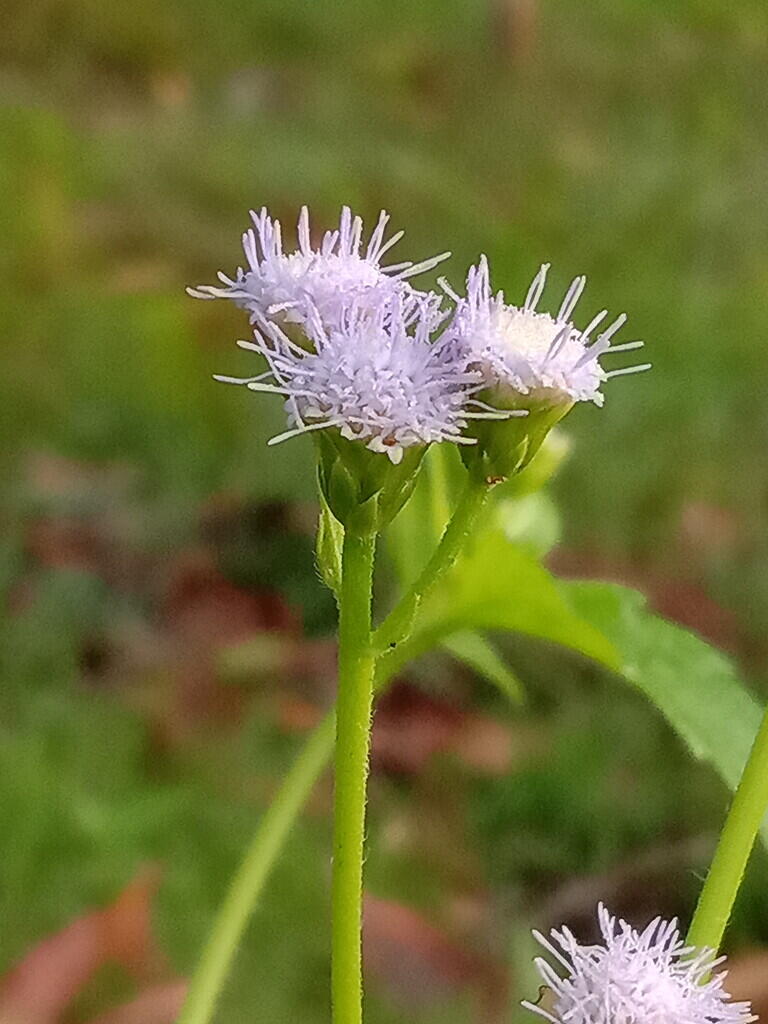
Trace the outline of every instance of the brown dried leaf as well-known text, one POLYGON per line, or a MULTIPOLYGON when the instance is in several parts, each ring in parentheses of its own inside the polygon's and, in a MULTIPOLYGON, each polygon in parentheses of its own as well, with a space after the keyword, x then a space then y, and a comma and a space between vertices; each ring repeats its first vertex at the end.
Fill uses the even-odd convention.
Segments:
POLYGON ((181 1009, 189 984, 181 979, 150 986, 129 1002, 109 1011, 90 1021, 89 1024, 173 1024, 181 1009))
POLYGON ((726 987, 733 999, 750 1001, 753 1011, 760 1020, 768 1020, 768 950, 761 949, 729 959, 726 987))
POLYGON ((392 995, 410 1008, 443 1000, 469 988, 477 992, 480 998, 483 1020, 498 1021, 503 1020, 507 999, 506 971, 503 965, 461 946, 415 910, 391 901, 382 900, 366 895, 364 907, 364 942, 367 967, 384 982, 392 995))
POLYGON ((118 961, 136 973, 145 974, 156 967, 158 958, 150 931, 151 901, 157 886, 157 872, 144 871, 126 887, 111 906, 84 914, 63 929, 34 946, 0 983, 0 1019, 6 1024, 55 1024, 73 999, 100 966, 109 961, 118 961))
POLYGON ((513 743, 508 727, 487 716, 467 711, 445 700, 439 700, 404 684, 398 684, 380 700, 375 716, 372 740, 372 762, 387 771, 409 774, 419 774, 437 753, 454 753, 475 770, 496 775, 508 771, 512 763, 513 743))
POLYGON ((162 614, 164 635, 169 653, 169 669, 174 679, 176 703, 173 722, 183 734, 186 725, 199 721, 237 721, 242 710, 245 693, 234 686, 221 687, 218 660, 225 649, 252 639, 255 634, 267 630, 285 631, 289 634, 298 629, 296 623, 279 596, 270 592, 255 594, 235 586, 220 573, 211 555, 204 549, 186 551, 172 567, 162 614))

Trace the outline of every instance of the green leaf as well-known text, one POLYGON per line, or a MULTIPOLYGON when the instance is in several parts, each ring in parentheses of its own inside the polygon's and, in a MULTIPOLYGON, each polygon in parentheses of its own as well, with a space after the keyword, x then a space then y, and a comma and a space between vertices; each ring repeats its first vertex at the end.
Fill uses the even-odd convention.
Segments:
POLYGON ((508 541, 500 530, 488 529, 471 541, 465 554, 457 563, 445 582, 423 602, 415 629, 439 630, 445 635, 467 628, 512 630, 560 643, 612 667, 618 667, 618 655, 612 645, 597 629, 572 611, 553 578, 535 559, 508 541))
POLYGON ((443 640, 441 646, 456 658, 467 665, 494 685, 515 704, 522 704, 525 698, 523 685, 517 676, 499 654, 493 645, 480 634, 467 629, 453 634, 443 640))
MULTIPOLYGON (((761 710, 757 701, 742 685, 730 660, 693 634, 647 611, 645 598, 638 592, 612 584, 571 582, 560 584, 560 591, 568 602, 582 617, 605 635, 621 654, 620 674, 645 694, 662 713, 697 758, 711 764, 732 790, 737 784, 761 721, 761 710)), ((763 828, 763 835, 768 842, 768 821, 763 828)))
MULTIPOLYGON (((389 675, 403 664, 437 645, 449 646, 459 634, 459 656, 469 630, 503 629, 553 641, 586 655, 636 686, 661 712, 697 758, 710 763, 731 789, 736 787, 760 722, 762 709, 741 683, 730 660, 694 635, 648 612, 643 595, 613 584, 556 581, 539 563, 508 540, 499 529, 482 530, 437 591, 428 595, 417 613, 413 635, 382 658, 382 671, 389 675)), ((762 832, 768 842, 768 822, 762 832)))
POLYGON ((595 627, 572 610, 551 575, 533 558, 508 541, 499 529, 487 529, 476 535, 441 585, 426 596, 419 609, 411 637, 382 658, 382 670, 387 674, 414 657, 441 643, 448 636, 469 629, 483 630, 494 629, 515 631, 556 642, 579 652, 617 670, 620 664, 619 654, 612 645, 595 627))

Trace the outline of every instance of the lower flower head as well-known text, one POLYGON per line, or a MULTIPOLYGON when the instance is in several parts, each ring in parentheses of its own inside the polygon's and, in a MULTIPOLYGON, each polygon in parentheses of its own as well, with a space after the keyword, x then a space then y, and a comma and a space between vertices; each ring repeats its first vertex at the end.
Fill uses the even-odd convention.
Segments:
POLYGON ((584 276, 575 278, 566 294, 555 317, 537 310, 550 265, 542 265, 520 307, 505 303, 503 293, 492 294, 487 259, 482 257, 478 266, 469 270, 466 299, 455 296, 444 282, 445 287, 457 302, 451 329, 473 359, 482 367, 489 387, 511 396, 529 396, 532 403, 542 396, 548 403, 558 399, 566 403, 589 401, 602 406, 601 384, 612 376, 645 369, 646 365, 610 371, 603 370, 598 359, 609 352, 627 351, 642 346, 640 341, 613 346, 612 339, 627 319, 623 313, 591 341, 592 334, 607 317, 606 309, 598 313, 584 329, 575 328, 571 318, 586 283, 584 276))
POLYGON ((489 408, 473 396, 484 386, 479 372, 468 369, 463 353, 451 338, 431 343, 430 338, 445 317, 427 297, 400 296, 386 306, 371 311, 365 307, 349 310, 337 327, 327 327, 318 311, 310 311, 304 329, 309 345, 306 349, 289 338, 279 325, 269 321, 262 322, 253 342, 240 342, 241 346, 255 350, 266 359, 269 369, 258 377, 241 379, 218 376, 219 380, 245 384, 252 390, 284 395, 289 429, 269 441, 273 444, 314 430, 335 429, 348 441, 359 441, 373 452, 385 453, 393 464, 401 462, 405 448, 443 441, 470 444, 475 442, 461 433, 470 419, 506 416, 489 408))
POLYGON ((757 1020, 747 1003, 731 1001, 723 986, 725 974, 711 972, 724 961, 709 950, 699 951, 687 946, 680 936, 676 921, 666 922, 657 918, 641 932, 613 916, 600 904, 597 914, 604 942, 596 945, 581 945, 567 928, 551 931, 552 942, 535 931, 535 936, 551 957, 555 966, 543 957, 537 958, 536 965, 554 1001, 551 1011, 538 1004, 524 1002, 523 1006, 554 1024, 746 1024, 757 1020))

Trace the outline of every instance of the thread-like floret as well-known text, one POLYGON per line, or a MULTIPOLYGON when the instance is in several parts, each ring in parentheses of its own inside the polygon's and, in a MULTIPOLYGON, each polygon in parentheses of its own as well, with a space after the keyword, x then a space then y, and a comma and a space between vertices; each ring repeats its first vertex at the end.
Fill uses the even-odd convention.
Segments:
POLYGON ((256 319, 280 317, 286 323, 304 324, 314 311, 326 326, 338 326, 352 306, 366 305, 373 309, 402 292, 414 292, 407 279, 431 269, 450 254, 445 253, 419 263, 406 262, 382 268, 381 260, 403 235, 402 230, 385 239, 389 216, 383 210, 367 244, 363 245, 363 221, 347 207, 343 207, 338 229, 325 232, 317 248, 312 247, 308 209, 303 206, 298 221, 298 250, 284 253, 280 221, 271 219, 265 207, 258 213, 251 211, 253 226, 243 234, 243 246, 248 266, 238 268, 234 278, 219 272, 220 286, 198 286, 187 291, 196 298, 229 298, 248 311, 256 319))
POLYGON ((732 1001, 724 988, 725 972, 714 972, 725 960, 709 950, 695 950, 682 940, 675 920, 668 922, 656 917, 642 932, 611 916, 602 903, 597 910, 603 942, 596 945, 581 945, 566 927, 551 932, 551 941, 536 931, 534 935, 554 961, 554 966, 543 956, 534 961, 554 1001, 551 1011, 538 1003, 524 1002, 524 1006, 553 1024, 746 1024, 757 1020, 747 1003, 732 1001))
POLYGON ((289 429, 270 440, 271 444, 314 430, 336 428, 345 439, 363 441, 371 451, 385 453, 394 464, 399 463, 407 447, 435 442, 475 443, 461 433, 471 418, 504 418, 510 414, 492 410, 474 396, 484 386, 479 372, 468 368, 462 351, 451 338, 429 341, 445 317, 428 298, 401 295, 390 304, 371 311, 364 306, 350 309, 337 327, 327 327, 318 311, 310 312, 304 328, 309 345, 304 348, 291 339, 279 324, 265 320, 255 332, 255 340, 240 345, 264 356, 270 369, 258 377, 243 379, 218 376, 222 381, 245 384, 249 389, 284 395, 289 429))
POLYGON ((627 351, 643 346, 637 341, 612 346, 612 339, 627 319, 623 313, 591 341, 592 334, 606 318, 607 310, 600 311, 583 330, 576 328, 571 319, 587 280, 582 275, 573 280, 555 317, 536 310, 544 289, 549 264, 543 264, 530 287, 521 307, 505 304, 503 292, 492 294, 487 259, 483 256, 478 265, 469 270, 466 297, 460 299, 444 281, 443 286, 456 302, 451 330, 483 370, 490 386, 501 385, 504 389, 524 395, 541 392, 557 392, 572 401, 591 401, 598 405, 604 404, 600 385, 611 377, 648 368, 648 364, 605 372, 598 359, 609 352, 627 351))

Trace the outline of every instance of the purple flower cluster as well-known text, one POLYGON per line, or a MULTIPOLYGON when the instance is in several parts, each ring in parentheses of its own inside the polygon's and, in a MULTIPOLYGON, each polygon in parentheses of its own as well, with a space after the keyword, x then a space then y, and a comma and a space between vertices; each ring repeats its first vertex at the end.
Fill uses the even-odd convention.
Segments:
POLYGON ((302 208, 298 223, 298 249, 284 252, 281 225, 264 210, 252 213, 253 225, 242 238, 248 268, 240 267, 232 278, 220 273, 220 286, 200 286, 188 292, 199 299, 228 298, 248 312, 255 339, 239 343, 264 357, 268 370, 252 378, 216 378, 284 397, 289 429, 272 439, 272 444, 305 432, 334 427, 348 440, 358 440, 398 464, 406 447, 444 441, 472 445, 471 420, 527 415, 527 408, 501 412, 487 403, 499 389, 536 401, 540 396, 566 402, 589 400, 602 405, 601 383, 611 376, 631 370, 603 371, 598 359, 607 353, 638 347, 640 342, 614 346, 611 339, 626 320, 623 315, 590 340, 607 314, 603 310, 581 331, 570 320, 585 283, 584 277, 575 279, 555 317, 537 311, 549 265, 543 265, 521 307, 505 304, 503 294, 492 295, 486 258, 469 271, 466 297, 460 297, 442 280, 443 295, 416 290, 410 279, 433 268, 450 254, 446 253, 420 262, 381 266, 382 258, 402 236, 401 231, 385 239, 389 217, 383 211, 366 244, 361 219, 344 207, 338 229, 326 232, 313 247, 307 208, 302 208))
POLYGON ((595 945, 580 944, 567 927, 551 932, 551 941, 539 933, 533 934, 554 962, 555 966, 543 957, 537 958, 536 965, 547 990, 538 1003, 524 1002, 524 1006, 552 1024, 748 1024, 757 1020, 747 1003, 731 1001, 723 986, 725 974, 714 970, 725 961, 710 950, 697 950, 687 946, 679 933, 676 921, 666 922, 657 917, 641 933, 610 915, 604 906, 599 905, 598 916, 603 942, 595 945), (552 1002, 551 1009, 542 1005, 545 999, 552 1002))

